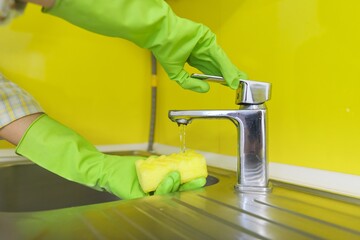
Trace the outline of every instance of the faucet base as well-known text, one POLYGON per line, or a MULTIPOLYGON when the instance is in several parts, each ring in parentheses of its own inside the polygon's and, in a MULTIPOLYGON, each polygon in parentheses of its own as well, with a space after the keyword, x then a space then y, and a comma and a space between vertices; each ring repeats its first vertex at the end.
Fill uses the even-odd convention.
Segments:
POLYGON ((269 185, 265 187, 247 186, 244 186, 240 184, 236 184, 234 187, 234 188, 237 192, 244 193, 262 194, 268 193, 272 191, 272 187, 271 184, 267 184, 269 185))

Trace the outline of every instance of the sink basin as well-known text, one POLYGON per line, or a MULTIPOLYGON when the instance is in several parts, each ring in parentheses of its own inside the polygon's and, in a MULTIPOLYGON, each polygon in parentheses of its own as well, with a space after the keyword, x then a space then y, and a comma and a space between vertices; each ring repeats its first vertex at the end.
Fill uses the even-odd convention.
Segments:
POLYGON ((5 212, 16 212, 35 211, 55 209, 77 206, 99 203, 119 200, 119 198, 107 192, 101 192, 79 184, 67 180, 40 167, 31 163, 23 163, 0 168, 0 211, 5 212))
MULTIPOLYGON (((55 194, 66 180, 61 179, 60 185, 47 187, 47 179, 40 178, 35 180, 31 176, 36 166, 27 164, 18 166, 29 171, 15 171, 18 167, 3 165, 3 169, 0 165, 0 185, 3 184, 0 191, 1 204, 0 215, 0 239, 138 239, 360 239, 360 200, 291 184, 271 180, 273 188, 272 192, 265 194, 255 194, 239 193, 233 190, 237 176, 235 172, 208 166, 208 172, 212 176, 208 182, 220 180, 217 184, 194 191, 180 192, 168 195, 147 197, 128 201, 116 201, 100 204, 92 204, 80 207, 64 208, 63 202, 50 208, 62 208, 57 210, 47 211, 36 211, 49 208, 48 203, 62 197, 61 192, 49 200, 49 193, 55 194), (9 174, 5 178, 1 175, 14 171, 13 176, 17 174, 30 174, 20 181, 9 174), (29 194, 21 193, 36 183, 34 189, 39 188, 43 190, 34 193, 29 190, 29 194), (22 186, 18 191, 13 190, 16 186, 22 186), (23 205, 35 201, 34 205, 23 205)), ((66 194, 66 198, 72 205, 79 192, 74 191, 66 194)))
MULTIPOLYGON (((0 165, 0 212, 22 212, 48 210, 87 205, 92 204, 121 200, 117 197, 107 192, 101 192, 79 184, 74 182, 69 181, 40 167, 28 161, 23 162, 0 165)), ((218 182, 218 179, 212 176, 208 176, 206 186, 212 185, 218 182)), ((131 155, 131 152, 126 152, 120 155, 131 155)))

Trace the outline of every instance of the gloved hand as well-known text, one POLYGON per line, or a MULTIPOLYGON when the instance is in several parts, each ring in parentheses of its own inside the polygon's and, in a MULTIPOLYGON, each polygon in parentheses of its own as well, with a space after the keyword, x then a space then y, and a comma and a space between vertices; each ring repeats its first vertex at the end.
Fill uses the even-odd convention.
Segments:
POLYGON ((5 24, 10 22, 13 18, 22 14, 26 6, 26 3, 24 2, 20 2, 13 0, 0 0, 0 25, 5 24))
POLYGON ((187 191, 197 189, 203 187, 206 183, 206 178, 202 177, 200 177, 191 181, 181 184, 181 177, 179 172, 178 171, 174 171, 169 173, 159 185, 156 190, 154 194, 157 195, 162 195, 173 192, 180 191, 187 191))
MULTIPOLYGON (((134 162, 142 157, 132 156, 123 156, 107 155, 100 152, 91 144, 78 134, 44 114, 34 121, 22 138, 16 149, 17 153, 31 160, 44 168, 61 176, 69 180, 100 190, 104 189, 123 199, 129 199, 142 197, 146 195, 141 188, 137 176, 134 162)), ((154 194, 164 194, 180 190, 189 190, 188 188, 180 189, 180 174, 177 172, 171 172, 164 179, 154 194)), ((201 187, 206 183, 198 180, 194 180, 192 189, 201 187)))
POLYGON ((234 66, 216 41, 216 36, 212 33, 208 27, 177 16, 175 14, 164 0, 57 0, 55 5, 50 9, 44 9, 44 11, 62 18, 78 26, 100 34, 114 37, 118 37, 130 40, 139 46, 151 50, 157 59, 161 64, 171 79, 177 81, 183 88, 192 90, 198 92, 206 92, 210 89, 208 83, 198 79, 191 78, 184 68, 186 62, 206 74, 212 75, 223 76, 226 82, 231 88, 236 89, 239 83, 238 79, 246 79, 247 75, 239 70, 234 66))

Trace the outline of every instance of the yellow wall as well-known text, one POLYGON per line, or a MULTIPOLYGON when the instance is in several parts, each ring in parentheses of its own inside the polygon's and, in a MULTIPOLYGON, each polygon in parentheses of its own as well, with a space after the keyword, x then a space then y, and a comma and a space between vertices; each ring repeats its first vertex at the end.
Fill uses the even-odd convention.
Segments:
MULTIPOLYGON (((360 175, 360 161, 357 153, 360 117, 360 88, 358 60, 360 55, 359 45, 360 3, 354 0, 345 1, 311 0, 296 1, 287 0, 168 0, 179 15, 207 24, 218 36, 218 40, 235 64, 248 73, 251 79, 267 81, 273 84, 272 100, 268 103, 269 113, 269 156, 271 161, 360 175)), ((39 7, 29 6, 25 15, 4 28, 0 28, 0 70, 36 97, 48 113, 79 132, 95 144, 117 144, 146 142, 148 133, 150 94, 150 62, 149 53, 126 41, 99 36, 74 27, 58 19, 41 13, 39 7)), ((164 72, 159 70, 159 96, 157 118, 156 142, 175 146, 179 145, 178 127, 167 118, 168 109, 225 109, 238 108, 234 103, 234 91, 214 84, 209 94, 199 94, 183 90, 174 82, 169 80, 164 72)), ((217 121, 197 120, 187 127, 187 147, 196 149, 232 155, 236 154, 236 128, 229 120, 217 121)), ((9 146, 1 142, 2 147, 9 146)))
MULTIPOLYGON (((357 151, 360 145, 360 73, 359 69, 360 51, 360 32, 358 27, 360 23, 360 2, 353 0, 346 1, 310 0, 297 1, 287 0, 168 0, 177 14, 206 24, 218 35, 218 40, 235 64, 248 73, 250 79, 266 81, 273 83, 272 100, 268 103, 269 117, 269 161, 354 174, 360 174, 360 158, 357 151)), ((163 72, 160 72, 159 101, 157 142, 179 146, 178 127, 166 118, 168 109, 216 109, 237 108, 234 104, 234 92, 221 86, 214 86, 209 94, 198 94, 180 89, 175 83, 169 81, 163 72)), ((235 155, 236 130, 231 122, 222 121, 196 120, 187 127, 187 147, 225 154, 235 155)))
MULTIPOLYGON (((8 78, 17 83, 33 95, 40 103, 47 113, 79 132, 95 144, 113 144, 146 142, 148 134, 150 86, 151 81, 150 62, 150 53, 146 50, 141 49, 129 42, 123 40, 104 37, 82 30, 54 17, 41 13, 39 8, 29 4, 24 16, 17 18, 10 26, 0 27, 0 69, 8 78)), ((2 147, 10 147, 4 141, 0 141, 2 147)))

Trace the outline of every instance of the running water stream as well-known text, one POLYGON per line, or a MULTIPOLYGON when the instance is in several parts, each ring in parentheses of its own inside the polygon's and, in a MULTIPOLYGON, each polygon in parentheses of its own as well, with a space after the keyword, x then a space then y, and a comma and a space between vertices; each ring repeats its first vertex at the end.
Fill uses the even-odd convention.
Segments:
POLYGON ((180 144, 180 152, 182 152, 182 153, 186 151, 186 138, 185 140, 186 132, 186 125, 184 124, 180 124, 179 127, 180 144))

